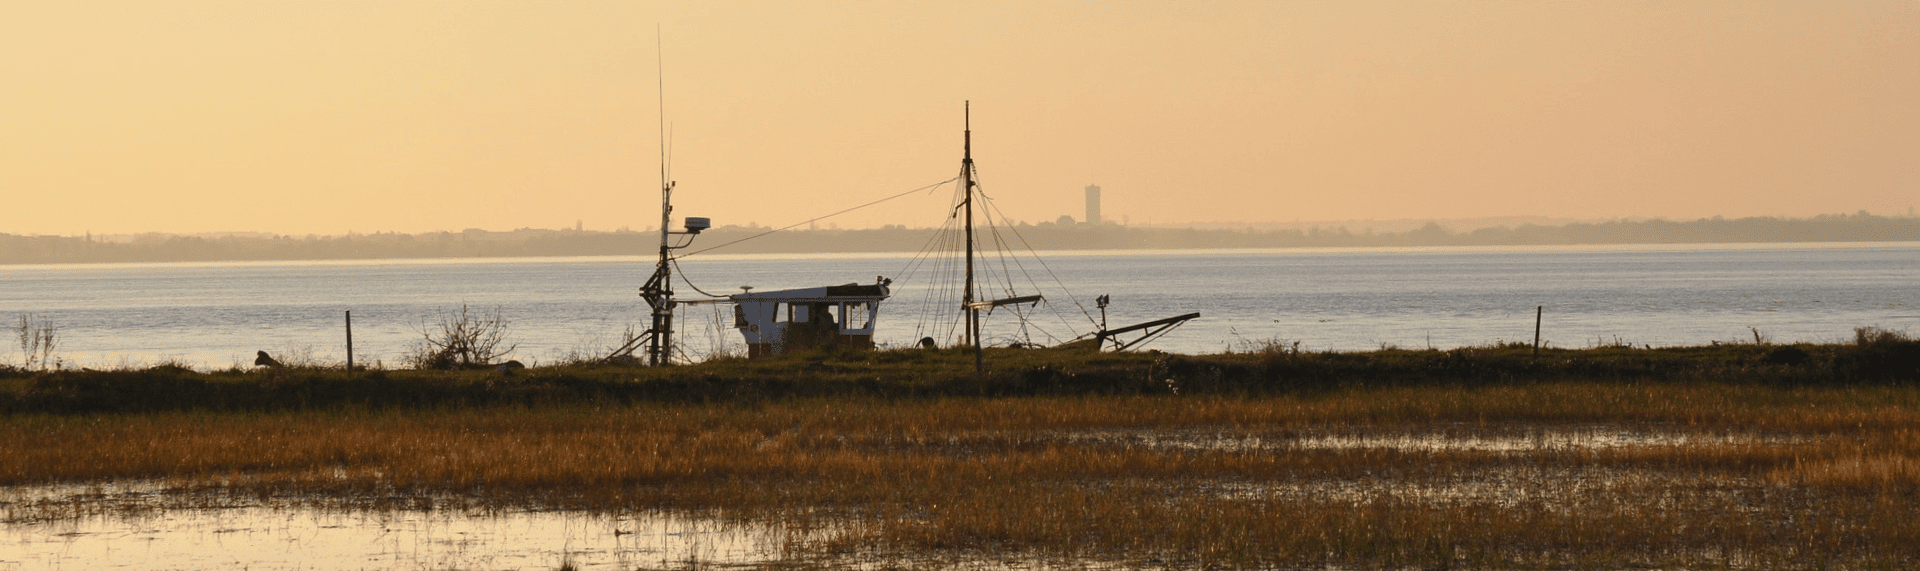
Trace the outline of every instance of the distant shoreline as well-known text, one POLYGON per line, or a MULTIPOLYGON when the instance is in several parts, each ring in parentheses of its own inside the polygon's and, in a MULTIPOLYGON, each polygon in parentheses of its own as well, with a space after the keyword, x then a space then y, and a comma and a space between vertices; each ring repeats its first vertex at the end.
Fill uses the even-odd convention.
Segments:
MULTIPOLYGON (((1235 248, 1119 248, 1036 251, 1043 257, 1168 255, 1216 255, 1366 253, 1446 253, 1497 250, 1630 251, 1721 250, 1763 250, 1781 247, 1802 247, 1812 249, 1838 249, 1876 246, 1920 248, 1920 240, 1898 241, 1745 242, 1697 242, 1675 243, 1442 246, 1322 246, 1235 248)), ((405 258, 356 258, 76 262, 0 264, 0 270, 8 269, 114 267, 151 266, 155 267, 369 265, 402 264, 500 264, 606 262, 628 262, 651 265, 657 258, 643 254, 606 254, 602 255, 556 255, 405 258)), ((869 252, 793 252, 709 253, 690 258, 705 261, 787 259, 890 259, 911 257, 918 252, 898 251, 869 252)))
MULTIPOLYGON (((1174 228, 1051 222, 1000 227, 1006 241, 1040 250, 1152 250, 1361 247, 1642 245, 1663 244, 1762 244, 1920 241, 1920 218, 1876 216, 1865 213, 1796 219, 1773 218, 1619 221, 1548 226, 1529 224, 1454 231, 1436 222, 1402 232, 1349 231, 1346 227, 1262 230, 1174 228)), ((412 234, 386 233, 304 237, 249 235, 213 237, 150 234, 123 243, 84 237, 0 235, 0 265, 56 264, 562 257, 648 255, 658 247, 657 233, 524 229, 508 232, 467 231, 412 234)), ((772 229, 726 225, 703 233, 691 251, 711 250, 715 254, 819 254, 908 253, 921 251, 936 230, 895 226, 854 230, 788 230, 754 240, 772 229)))

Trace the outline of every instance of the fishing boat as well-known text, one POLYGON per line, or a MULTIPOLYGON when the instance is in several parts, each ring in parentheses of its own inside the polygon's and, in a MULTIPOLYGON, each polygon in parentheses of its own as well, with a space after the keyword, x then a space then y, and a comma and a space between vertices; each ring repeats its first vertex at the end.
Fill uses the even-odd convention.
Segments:
MULTIPOLYGON (((972 349, 978 370, 984 371, 984 347, 993 346, 1024 348, 1082 344, 1097 350, 1122 351, 1140 346, 1201 315, 1192 313, 1115 328, 1106 326, 1107 295, 1094 298, 1100 319, 1054 279, 1070 307, 1077 308, 1088 324, 1076 327, 1063 318, 1064 330, 1037 323, 1041 310, 1053 307, 1021 260, 1023 256, 1048 276, 1052 273, 1030 248, 1015 253, 1014 242, 1024 245, 1015 228, 999 215, 981 188, 971 151, 970 102, 964 120, 961 171, 958 177, 923 189, 957 181, 954 201, 932 240, 900 273, 902 282, 923 276, 927 285, 917 289, 924 297, 914 335, 923 347, 958 346, 972 349), (984 321, 1002 310, 1017 320, 1010 332, 991 336, 984 321), (1091 330, 1078 336, 1053 332, 1067 330, 1091 330), (1027 278, 1023 287, 1015 287, 1015 275, 1027 278)), ((861 350, 874 348, 881 303, 893 296, 893 279, 878 277, 870 284, 857 283, 759 291, 743 286, 743 293, 675 303, 670 289, 672 253, 675 248, 664 229, 656 274, 641 291, 654 309, 654 328, 647 331, 654 364, 665 362, 670 346, 674 306, 681 304, 732 304, 733 325, 746 345, 748 358, 757 359, 814 347, 834 347, 861 350)), ((672 185, 663 175, 663 228, 667 225, 672 185)), ((707 220, 689 218, 688 231, 671 234, 692 235, 707 227, 707 220)))

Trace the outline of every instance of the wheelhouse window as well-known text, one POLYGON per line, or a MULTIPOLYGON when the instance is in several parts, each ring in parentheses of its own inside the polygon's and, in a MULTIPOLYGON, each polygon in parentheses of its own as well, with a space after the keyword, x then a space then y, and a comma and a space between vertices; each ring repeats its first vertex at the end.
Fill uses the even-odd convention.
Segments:
POLYGON ((875 327, 875 315, 877 308, 877 301, 848 301, 839 303, 835 309, 839 317, 839 330, 842 335, 872 335, 875 327))
POLYGON ((871 330, 874 326, 874 302, 851 302, 840 304, 842 330, 871 330))

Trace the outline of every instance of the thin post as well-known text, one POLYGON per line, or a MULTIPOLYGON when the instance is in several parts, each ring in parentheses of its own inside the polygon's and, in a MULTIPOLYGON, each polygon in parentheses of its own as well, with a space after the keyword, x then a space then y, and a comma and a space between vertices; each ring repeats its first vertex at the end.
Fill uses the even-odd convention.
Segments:
POLYGON ((347 372, 350 377, 354 369, 351 311, 347 310, 345 314, 346 347, 347 349, 347 372))
POLYGON ((1536 311, 1536 325, 1533 348, 1533 356, 1537 358, 1540 345, 1541 322, 1544 306, 1537 306, 1536 311))

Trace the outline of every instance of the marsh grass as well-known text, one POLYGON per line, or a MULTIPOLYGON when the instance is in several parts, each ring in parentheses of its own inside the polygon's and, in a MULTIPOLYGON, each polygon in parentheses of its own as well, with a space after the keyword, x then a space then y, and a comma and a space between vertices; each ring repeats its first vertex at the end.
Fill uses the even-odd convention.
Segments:
POLYGON ((55 354, 60 339, 55 325, 43 318, 32 314, 23 313, 18 315, 18 325, 15 330, 19 352, 22 360, 21 370, 32 371, 44 371, 50 368, 59 368, 63 363, 55 354))
MULTIPOLYGON (((1904 567, 1920 560, 1920 526, 1911 515, 1920 490, 1920 389, 1887 386, 1789 388, 1712 384, 1543 383, 1520 386, 1350 389, 1280 396, 1091 396, 789 399, 777 401, 398 409, 345 408, 281 413, 170 412, 114 415, 12 415, 0 420, 0 484, 11 486, 147 481, 182 503, 248 500, 370 509, 575 509, 612 512, 666 510, 787 528, 794 552, 908 561, 929 556, 988 560, 1036 557, 1154 567, 1353 565, 1372 567, 1904 567), (1598 432, 1667 436, 1642 442, 1549 445, 1598 432), (1474 439, 1520 442, 1517 447, 1421 445, 1474 439)), ((10 519, 59 517, 86 502, 10 503, 4 511, 10 519)))

